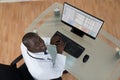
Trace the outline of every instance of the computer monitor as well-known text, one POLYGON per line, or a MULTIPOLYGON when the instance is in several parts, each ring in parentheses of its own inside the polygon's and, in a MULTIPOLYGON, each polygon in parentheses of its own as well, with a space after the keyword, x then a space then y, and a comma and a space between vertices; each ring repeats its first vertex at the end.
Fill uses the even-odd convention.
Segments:
POLYGON ((62 14, 61 21, 68 25, 72 27, 72 30, 71 31, 76 34, 82 37, 84 34, 85 34, 90 37, 94 39, 96 39, 97 36, 104 22, 104 21, 88 13, 84 11, 79 9, 72 5, 67 3, 68 2, 64 2, 62 14))

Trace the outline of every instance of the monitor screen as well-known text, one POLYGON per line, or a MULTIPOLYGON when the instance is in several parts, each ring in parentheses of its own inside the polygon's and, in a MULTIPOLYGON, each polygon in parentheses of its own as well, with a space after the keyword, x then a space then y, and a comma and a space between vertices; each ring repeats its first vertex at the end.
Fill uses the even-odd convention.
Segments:
POLYGON ((104 22, 104 21, 96 17, 91 15, 92 14, 89 14, 86 12, 77 8, 76 7, 65 2, 63 6, 63 9, 61 21, 71 26, 72 28, 72 32, 77 33, 75 34, 81 35, 85 34, 94 39, 96 38, 104 22))

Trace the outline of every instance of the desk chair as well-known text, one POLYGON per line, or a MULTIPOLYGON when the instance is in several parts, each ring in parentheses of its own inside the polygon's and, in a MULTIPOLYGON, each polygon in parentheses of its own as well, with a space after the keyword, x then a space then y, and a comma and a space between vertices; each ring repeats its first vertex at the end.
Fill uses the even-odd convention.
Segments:
POLYGON ((10 65, 0 64, 0 80, 35 80, 33 78, 28 71, 27 67, 26 66, 24 62, 21 66, 17 67, 17 63, 21 60, 22 60, 23 56, 22 58, 22 55, 21 55, 17 57, 10 65))

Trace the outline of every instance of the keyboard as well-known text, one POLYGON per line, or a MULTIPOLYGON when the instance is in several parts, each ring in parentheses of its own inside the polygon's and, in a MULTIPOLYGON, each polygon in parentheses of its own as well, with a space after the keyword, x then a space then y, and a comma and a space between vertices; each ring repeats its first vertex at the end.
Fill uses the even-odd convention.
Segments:
POLYGON ((66 36, 58 31, 52 36, 56 36, 56 35, 61 37, 62 39, 66 44, 64 51, 76 58, 80 57, 83 52, 85 49, 85 48, 80 45, 66 36))

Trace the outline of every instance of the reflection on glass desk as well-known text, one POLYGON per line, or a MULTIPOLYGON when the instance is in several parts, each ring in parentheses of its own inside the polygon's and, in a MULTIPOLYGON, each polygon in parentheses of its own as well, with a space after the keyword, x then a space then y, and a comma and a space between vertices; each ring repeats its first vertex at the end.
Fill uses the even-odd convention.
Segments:
POLYGON ((34 31, 36 30, 38 34, 42 37, 52 37, 56 31, 59 31, 74 41, 81 45, 85 47, 85 50, 82 55, 78 58, 77 59, 65 52, 63 54, 67 56, 66 67, 65 66, 66 70, 67 70, 79 80, 118 80, 116 79, 120 76, 120 72, 116 72, 116 65, 117 67, 120 63, 119 59, 118 59, 115 57, 116 51, 114 47, 113 47, 109 44, 102 38, 100 37, 102 36, 109 39, 110 40, 112 40, 113 44, 114 44, 118 47, 120 47, 120 45, 116 45, 119 44, 120 44, 118 40, 113 37, 105 31, 104 30, 100 31, 100 33, 96 39, 94 40, 86 36, 82 36, 84 37, 82 38, 70 32, 71 28, 68 26, 62 23, 60 19, 61 19, 61 15, 60 17, 55 17, 53 12, 56 7, 61 9, 62 11, 62 4, 56 3, 49 7, 33 21, 33 23, 27 28, 25 32, 29 32, 34 31), (87 53, 90 57, 89 60, 85 63, 82 62, 83 58, 87 53), (119 75, 119 76, 117 76, 115 75, 119 75))

